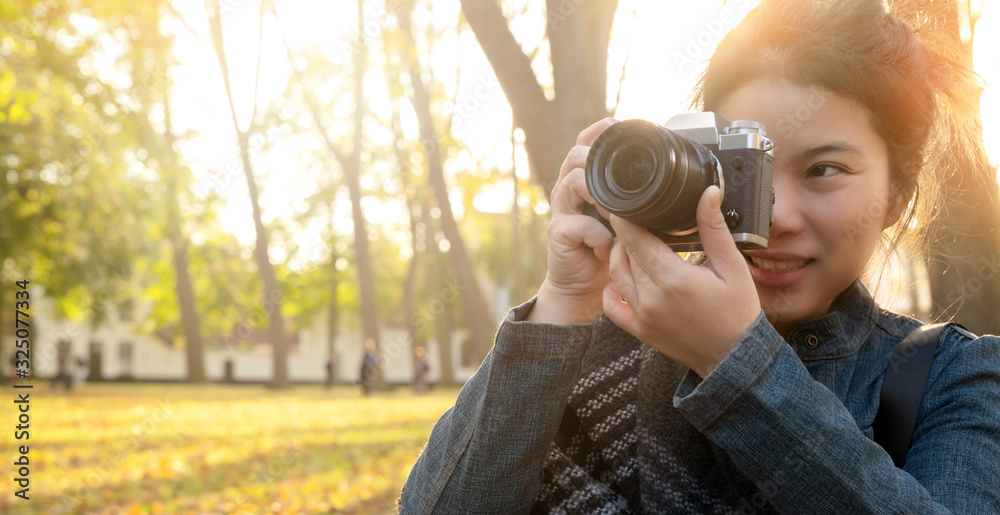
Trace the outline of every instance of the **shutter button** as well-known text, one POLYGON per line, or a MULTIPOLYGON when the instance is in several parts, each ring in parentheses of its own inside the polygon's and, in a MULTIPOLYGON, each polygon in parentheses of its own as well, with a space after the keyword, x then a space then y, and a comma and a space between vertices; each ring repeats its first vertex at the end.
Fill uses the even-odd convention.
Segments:
POLYGON ((818 337, 813 334, 810 334, 806 336, 805 342, 806 346, 813 349, 817 347, 819 343, 818 337))
POLYGON ((731 208, 731 209, 723 213, 728 227, 732 230, 739 228, 742 222, 742 218, 741 211, 736 208, 731 208))

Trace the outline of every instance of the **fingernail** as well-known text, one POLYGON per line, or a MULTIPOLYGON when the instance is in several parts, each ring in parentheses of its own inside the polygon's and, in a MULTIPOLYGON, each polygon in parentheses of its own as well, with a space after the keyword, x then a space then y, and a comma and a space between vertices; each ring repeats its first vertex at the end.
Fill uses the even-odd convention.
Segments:
POLYGON ((721 205, 721 191, 718 187, 713 185, 709 188, 714 188, 715 191, 712 193, 712 197, 710 205, 712 206, 713 210, 718 210, 721 205))

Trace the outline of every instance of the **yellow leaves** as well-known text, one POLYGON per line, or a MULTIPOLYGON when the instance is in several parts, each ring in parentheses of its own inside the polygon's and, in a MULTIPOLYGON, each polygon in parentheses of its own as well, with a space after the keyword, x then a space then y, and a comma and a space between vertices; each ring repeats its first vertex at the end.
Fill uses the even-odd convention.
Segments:
POLYGON ((8 123, 14 124, 25 121, 29 118, 28 113, 23 104, 19 103, 15 103, 9 107, 7 113, 8 123))
MULTIPOLYGON (((16 124, 28 121, 32 117, 28 107, 37 100, 37 94, 30 90, 25 90, 23 86, 19 89, 15 75, 8 71, 0 71, 0 106, 6 107, 0 111, 0 123, 16 124)), ((14 41, 9 37, 2 39, 0 46, 7 46, 8 41, 14 41)))
MULTIPOLYGON (((19 202, 14 205, 15 213, 15 217, 23 219, 28 219, 38 214, 42 211, 43 207, 40 203, 32 202, 19 202)), ((30 188, 25 195, 28 196, 33 192, 37 198, 37 192, 30 188)))
POLYGON ((156 460, 154 465, 149 470, 149 477, 161 478, 162 479, 172 478, 184 472, 185 466, 182 461, 171 456, 162 456, 156 460))
MULTIPOLYGON (((404 394, 360 400, 354 388, 338 387, 329 392, 317 387, 298 387, 288 391, 269 391, 258 387, 88 384, 70 396, 45 390, 34 407, 51 428, 38 447, 32 446, 32 462, 43 474, 48 487, 39 493, 39 505, 53 505, 69 498, 65 513, 122 514, 247 513, 300 514, 340 512, 355 513, 386 513, 392 510, 408 472, 438 417, 454 403, 455 393, 417 398, 404 394)), ((15 507, 11 515, 34 513, 15 507)))
POLYGON ((61 234, 63 231, 63 226, 61 222, 54 220, 47 219, 41 222, 41 230, 49 236, 52 237, 61 234))
MULTIPOLYGON (((16 84, 16 79, 14 74, 7 70, 0 70, 0 100, 5 104, 13 96, 14 88, 16 84)), ((3 39, 3 46, 7 46, 7 41, 13 39, 9 37, 3 39)))
POLYGON ((339 492, 333 492, 329 494, 329 501, 334 509, 345 509, 349 503, 353 500, 347 497, 347 493, 337 491, 339 492))

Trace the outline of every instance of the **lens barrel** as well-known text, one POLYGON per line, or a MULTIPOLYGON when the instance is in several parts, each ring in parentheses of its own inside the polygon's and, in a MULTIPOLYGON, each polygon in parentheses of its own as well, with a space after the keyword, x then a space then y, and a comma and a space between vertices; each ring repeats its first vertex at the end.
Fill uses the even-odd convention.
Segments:
POLYGON ((588 189, 598 204, 610 212, 649 229, 672 234, 682 234, 696 230, 696 209, 703 191, 712 184, 719 185, 719 172, 717 161, 707 148, 657 124, 642 120, 627 120, 613 124, 593 143, 587 162, 585 173, 588 189))

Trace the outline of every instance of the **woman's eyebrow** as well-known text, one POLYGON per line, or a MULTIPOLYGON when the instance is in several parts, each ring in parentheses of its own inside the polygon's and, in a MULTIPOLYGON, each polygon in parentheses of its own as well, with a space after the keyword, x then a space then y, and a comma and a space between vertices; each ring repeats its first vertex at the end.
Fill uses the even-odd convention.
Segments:
POLYGON ((859 147, 851 143, 840 141, 835 142, 812 148, 803 152, 792 155, 792 160, 797 162, 811 159, 823 154, 840 152, 841 153, 847 153, 859 155, 864 155, 864 151, 859 147))

